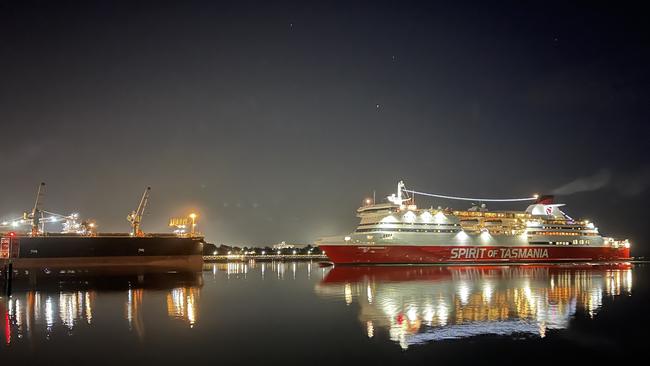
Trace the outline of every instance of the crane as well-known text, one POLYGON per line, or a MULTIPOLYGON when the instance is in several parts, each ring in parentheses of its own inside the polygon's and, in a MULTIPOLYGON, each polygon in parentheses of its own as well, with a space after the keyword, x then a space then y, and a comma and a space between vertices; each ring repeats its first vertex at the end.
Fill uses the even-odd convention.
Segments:
POLYGON ((144 192, 142 196, 141 200, 136 210, 127 216, 127 220, 131 223, 132 229, 132 236, 136 236, 140 237, 145 235, 140 228, 140 224, 149 198, 149 194, 151 187, 147 187, 144 192))
POLYGON ((21 217, 16 218, 0 222, 0 228, 20 229, 24 226, 30 226, 27 230, 31 236, 39 236, 45 234, 45 224, 50 223, 61 223, 63 227, 62 233, 71 233, 83 235, 93 235, 97 226, 94 221, 85 220, 79 223, 79 213, 73 213, 65 215, 48 211, 42 208, 43 198, 45 194, 46 183, 42 182, 38 187, 35 201, 31 211, 25 211, 21 217))
POLYGON ((40 204, 42 200, 42 196, 44 195, 45 191, 45 183, 41 182, 38 188, 35 203, 33 208, 29 216, 31 219, 31 236, 39 236, 39 228, 41 217, 42 219, 43 212, 40 208, 40 204))

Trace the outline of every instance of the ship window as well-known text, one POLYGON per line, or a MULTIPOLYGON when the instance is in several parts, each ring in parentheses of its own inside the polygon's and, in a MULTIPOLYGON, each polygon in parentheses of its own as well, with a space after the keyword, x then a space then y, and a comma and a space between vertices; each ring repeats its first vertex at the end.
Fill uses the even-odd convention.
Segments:
POLYGON ((455 233, 460 231, 455 229, 447 230, 432 230, 434 229, 429 230, 425 229, 393 228, 359 228, 354 231, 358 233, 367 232, 421 232, 434 233, 432 232, 445 233, 455 233))

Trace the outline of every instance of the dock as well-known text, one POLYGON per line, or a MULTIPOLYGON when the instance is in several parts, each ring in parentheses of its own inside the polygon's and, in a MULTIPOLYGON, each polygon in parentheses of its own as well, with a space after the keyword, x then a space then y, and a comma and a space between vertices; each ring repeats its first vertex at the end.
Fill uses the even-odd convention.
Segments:
POLYGON ((272 254, 268 255, 254 254, 244 254, 240 255, 211 255, 203 256, 204 262, 237 262, 253 260, 258 261, 306 261, 313 260, 328 261, 329 259, 326 255, 320 254, 272 254))

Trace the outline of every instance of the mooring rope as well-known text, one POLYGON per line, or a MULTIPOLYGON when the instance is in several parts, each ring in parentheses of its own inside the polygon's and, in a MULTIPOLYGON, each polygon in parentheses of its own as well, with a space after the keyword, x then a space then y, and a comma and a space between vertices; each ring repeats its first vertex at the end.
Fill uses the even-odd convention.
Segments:
POLYGON ((408 192, 414 194, 433 197, 449 199, 456 200, 473 201, 488 202, 509 202, 528 201, 532 201, 538 199, 538 197, 516 198, 499 199, 487 198, 479 198, 459 197, 428 193, 405 189, 402 191, 408 192))

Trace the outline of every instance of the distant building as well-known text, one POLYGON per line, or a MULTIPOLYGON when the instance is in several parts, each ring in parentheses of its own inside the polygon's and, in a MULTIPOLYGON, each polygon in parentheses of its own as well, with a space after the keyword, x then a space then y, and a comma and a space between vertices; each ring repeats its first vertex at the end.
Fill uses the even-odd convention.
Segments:
POLYGON ((284 241, 280 242, 282 243, 275 244, 271 247, 276 250, 289 249, 300 249, 304 248, 308 246, 307 244, 293 244, 287 243, 284 241))

